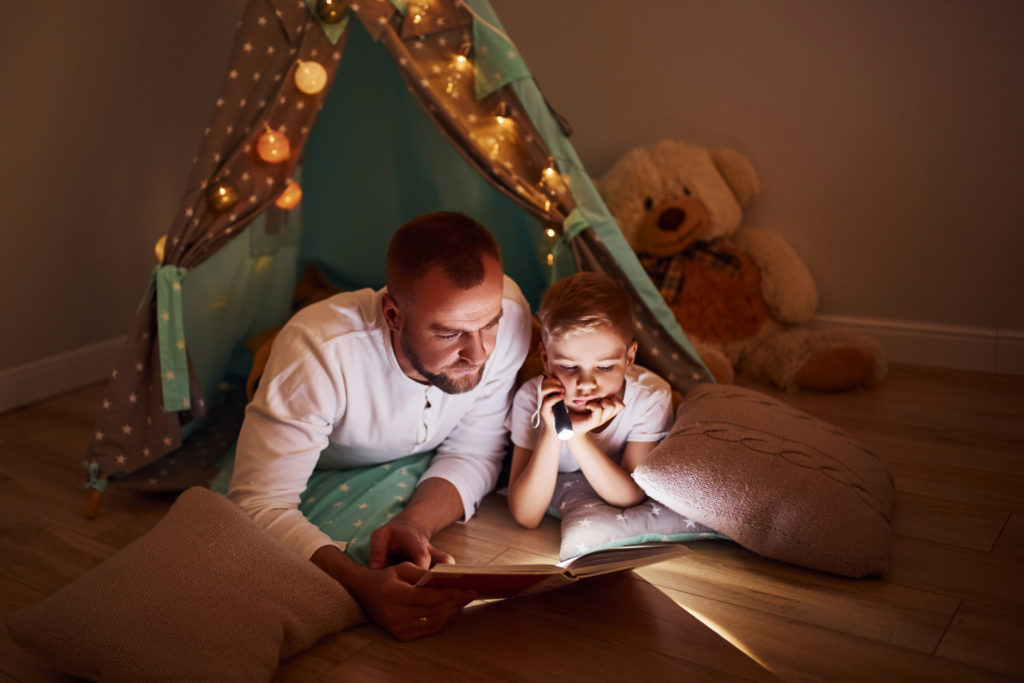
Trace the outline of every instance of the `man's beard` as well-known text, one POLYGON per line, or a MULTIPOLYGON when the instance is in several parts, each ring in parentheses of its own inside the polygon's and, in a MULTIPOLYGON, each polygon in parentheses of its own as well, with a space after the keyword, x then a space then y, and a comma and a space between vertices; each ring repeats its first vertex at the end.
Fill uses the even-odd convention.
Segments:
MULTIPOLYGON (((473 389, 479 384, 485 367, 485 363, 481 364, 477 372, 470 375, 462 375, 458 377, 452 377, 442 372, 434 373, 427 370, 422 363, 414 349, 410 346, 406 337, 402 335, 400 339, 400 346, 406 357, 417 371, 431 384, 437 387, 442 391, 449 394, 459 394, 467 392, 473 389)), ((457 369, 473 366, 467 362, 459 362, 451 366, 447 369, 457 369)))

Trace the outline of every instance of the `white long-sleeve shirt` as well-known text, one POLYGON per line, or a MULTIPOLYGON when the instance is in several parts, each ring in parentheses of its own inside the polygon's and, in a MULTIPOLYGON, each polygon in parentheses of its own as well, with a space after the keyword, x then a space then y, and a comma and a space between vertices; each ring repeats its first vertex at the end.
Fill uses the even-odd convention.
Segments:
POLYGON ((273 343, 271 356, 252 402, 248 405, 238 442, 229 495, 256 523, 305 558, 333 541, 297 509, 313 468, 350 468, 382 463, 437 448, 437 453, 420 481, 438 476, 456 487, 464 507, 464 519, 470 519, 481 499, 494 487, 507 446, 506 420, 517 372, 529 349, 531 311, 516 283, 505 276, 503 306, 495 347, 476 388, 461 394, 446 394, 436 387, 412 380, 399 367, 381 308, 382 292, 368 289, 341 293, 301 310, 285 325, 273 343))

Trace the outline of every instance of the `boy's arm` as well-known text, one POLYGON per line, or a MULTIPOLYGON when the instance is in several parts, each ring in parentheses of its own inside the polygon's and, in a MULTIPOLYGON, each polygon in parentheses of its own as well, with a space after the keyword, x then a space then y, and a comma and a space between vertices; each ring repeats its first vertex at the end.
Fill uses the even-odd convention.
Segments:
POLYGON ((615 463, 596 446, 587 433, 572 437, 568 443, 570 449, 588 482, 597 494, 607 503, 619 507, 630 507, 643 501, 645 493, 630 476, 633 467, 626 469, 627 464, 645 456, 655 447, 655 442, 628 442, 623 457, 621 467, 615 463))
POLYGON ((508 503, 513 516, 520 525, 527 528, 536 528, 542 520, 553 496, 557 476, 561 443, 553 434, 551 430, 545 428, 538 439, 535 450, 531 450, 518 445, 514 447, 508 491, 508 503))

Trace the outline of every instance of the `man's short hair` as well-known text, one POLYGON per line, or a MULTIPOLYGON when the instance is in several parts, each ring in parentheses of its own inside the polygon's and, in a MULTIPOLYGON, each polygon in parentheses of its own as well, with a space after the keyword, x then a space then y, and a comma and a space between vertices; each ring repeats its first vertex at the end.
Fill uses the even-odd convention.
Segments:
POLYGON ((501 255, 495 239, 482 225, 466 215, 456 212, 436 212, 421 215, 407 222, 396 231, 389 244, 386 263, 386 284, 393 294, 422 276, 433 267, 439 266, 454 285, 461 289, 469 289, 483 283, 486 274, 484 260, 487 255, 501 265, 501 255))
POLYGON ((607 326, 619 333, 628 345, 634 339, 634 319, 631 300, 626 290, 621 284, 604 274, 585 271, 558 281, 551 285, 542 297, 539 313, 543 343, 560 338, 572 332, 587 331, 607 326))

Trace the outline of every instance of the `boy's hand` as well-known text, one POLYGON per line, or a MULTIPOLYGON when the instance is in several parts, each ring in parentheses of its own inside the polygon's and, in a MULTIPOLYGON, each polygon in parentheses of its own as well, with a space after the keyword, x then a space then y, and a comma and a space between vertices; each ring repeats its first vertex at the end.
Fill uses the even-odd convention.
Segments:
POLYGON ((553 407, 556 403, 564 398, 564 388, 561 382, 557 378, 546 376, 542 382, 540 391, 541 399, 541 409, 540 411, 543 422, 547 431, 554 434, 556 430, 554 422, 553 407))
POLYGON ((585 434, 607 423, 624 410, 625 405, 617 396, 611 396, 592 401, 585 405, 589 413, 569 413, 573 423, 574 434, 585 434))

